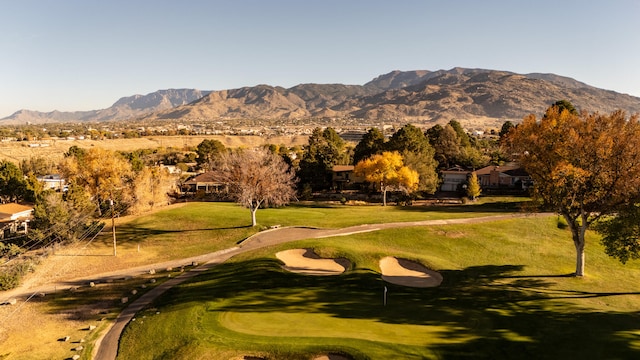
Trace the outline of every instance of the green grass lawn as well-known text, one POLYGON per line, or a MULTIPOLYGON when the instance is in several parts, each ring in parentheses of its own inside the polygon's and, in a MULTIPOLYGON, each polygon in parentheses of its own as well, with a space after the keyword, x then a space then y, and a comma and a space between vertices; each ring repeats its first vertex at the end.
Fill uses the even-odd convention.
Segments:
MULTIPOLYGON (((494 215, 498 212, 507 212, 518 211, 519 199, 509 199, 509 202, 448 207, 429 207, 421 206, 409 207, 391 206, 383 207, 378 205, 364 206, 353 206, 312 204, 292 205, 275 209, 259 209, 257 215, 259 227, 250 227, 251 221, 249 210, 232 203, 220 203, 202 202, 190 203, 183 207, 162 211, 142 217, 117 227, 118 251, 135 253, 138 246, 153 254, 152 260, 156 262, 193 256, 235 246, 238 241, 244 239, 260 230, 273 225, 292 226, 305 226, 325 228, 340 228, 354 225, 453 218, 464 218, 494 215)), ((111 232, 106 231, 94 241, 94 248, 110 250, 112 242, 111 232)), ((131 257, 132 262, 137 257, 131 257)))
MULTIPOLYGON (((640 357, 640 264, 622 265, 607 257, 593 234, 587 240, 586 277, 579 279, 568 276, 574 269, 575 254, 569 231, 557 227, 555 217, 504 220, 480 224, 405 228, 284 244, 240 255, 166 294, 128 326, 121 340, 119 359, 229 359, 243 355, 253 355, 271 359, 309 359, 315 354, 333 352, 346 354, 355 359, 435 359, 480 358, 503 359, 542 358, 627 359, 640 357), (282 270, 274 254, 279 250, 311 246, 324 256, 343 256, 352 260, 352 268, 343 275, 323 277, 297 275, 282 270), (417 260, 441 273, 445 279, 440 287, 426 289, 401 287, 383 282, 379 276, 378 259, 390 255, 417 260), (388 290, 387 306, 382 306, 385 285, 388 290)), ((498 205, 485 204, 435 210, 430 208, 292 206, 287 208, 259 210, 257 219, 261 224, 302 225, 326 227, 340 227, 364 223, 408 221, 483 215, 496 211, 513 209, 508 203, 498 205)), ((221 227, 243 226, 249 218, 248 211, 229 204, 194 204, 162 216, 175 221, 198 208, 216 215, 221 227)), ((144 225, 149 229, 167 225, 153 216, 132 226, 144 225)))

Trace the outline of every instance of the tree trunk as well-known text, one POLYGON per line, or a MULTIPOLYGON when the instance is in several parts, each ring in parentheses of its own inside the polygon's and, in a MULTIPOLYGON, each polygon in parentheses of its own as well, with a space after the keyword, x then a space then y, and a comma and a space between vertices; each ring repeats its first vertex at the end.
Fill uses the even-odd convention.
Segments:
POLYGON ((383 194, 383 206, 386 206, 386 196, 387 190, 385 185, 384 182, 381 181, 380 186, 381 186, 381 190, 383 194))
POLYGON ((256 226, 257 224, 256 217, 256 213, 258 209, 259 206, 257 206, 250 209, 251 210, 252 222, 252 226, 256 226))
POLYGON ((572 238, 576 251, 576 265, 575 276, 579 277, 583 277, 585 274, 584 267, 585 269, 585 255, 584 251, 585 247, 585 235, 587 226, 586 223, 586 218, 583 218, 581 224, 578 223, 577 219, 572 219, 564 214, 565 219, 569 226, 572 233, 572 238))

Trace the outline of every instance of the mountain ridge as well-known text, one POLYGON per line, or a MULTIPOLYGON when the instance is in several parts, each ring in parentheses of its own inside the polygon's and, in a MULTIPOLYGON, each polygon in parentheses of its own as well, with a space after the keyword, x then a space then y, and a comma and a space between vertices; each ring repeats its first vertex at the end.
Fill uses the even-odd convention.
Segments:
POLYGON ((262 84, 254 86, 214 91, 204 91, 193 89, 166 89, 143 95, 135 95, 121 98, 107 109, 73 112, 50 112, 46 113, 21 110, 6 118, 0 120, 0 124, 87 121, 106 121, 129 120, 134 121, 169 120, 202 121, 220 119, 228 121, 245 118, 290 120, 307 118, 358 119, 365 121, 390 121, 410 123, 432 123, 445 122, 451 119, 464 120, 479 119, 484 122, 500 123, 507 120, 518 121, 529 114, 541 115, 550 104, 562 99, 572 102, 576 108, 589 111, 608 112, 620 109, 630 113, 640 113, 640 98, 594 87, 568 77, 547 73, 520 74, 507 71, 455 67, 449 70, 420 70, 404 71, 396 70, 378 76, 363 85, 325 84, 306 83, 287 88, 262 84))

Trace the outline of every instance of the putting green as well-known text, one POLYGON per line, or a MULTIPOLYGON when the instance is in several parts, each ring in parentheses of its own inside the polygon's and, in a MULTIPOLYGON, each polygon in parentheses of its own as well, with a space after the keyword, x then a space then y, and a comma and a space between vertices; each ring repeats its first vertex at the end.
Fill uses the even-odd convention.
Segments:
POLYGON ((383 323, 376 320, 358 319, 346 319, 336 318, 326 314, 308 313, 266 312, 225 312, 218 315, 220 324, 230 330, 240 333, 264 336, 271 333, 276 337, 315 337, 348 338, 388 343, 423 346, 433 342, 442 344, 473 340, 472 336, 450 338, 446 335, 452 329, 448 326, 414 325, 391 323, 383 323))

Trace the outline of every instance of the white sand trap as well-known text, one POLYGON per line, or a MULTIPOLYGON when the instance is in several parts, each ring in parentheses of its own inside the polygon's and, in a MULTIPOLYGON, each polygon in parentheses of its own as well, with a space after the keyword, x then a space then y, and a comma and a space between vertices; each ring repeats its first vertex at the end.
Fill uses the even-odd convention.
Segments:
POLYGON ((400 259, 393 257, 386 257, 380 260, 380 265, 383 280, 394 284, 413 287, 432 287, 439 286, 443 279, 440 273, 428 269, 422 265, 412 261, 404 259, 400 259))
POLYGON ((335 275, 343 273, 350 265, 349 261, 345 259, 327 259, 321 258, 311 249, 292 249, 276 253, 276 257, 285 263, 284 269, 293 272, 314 275, 335 275))
POLYGON ((323 355, 313 358, 313 360, 351 360, 351 358, 338 354, 329 354, 327 355, 323 355))

